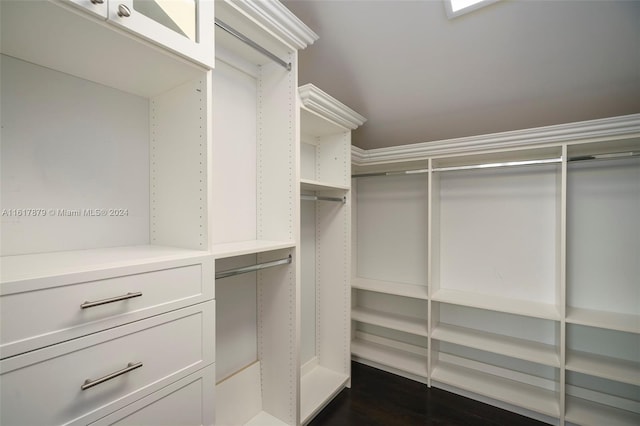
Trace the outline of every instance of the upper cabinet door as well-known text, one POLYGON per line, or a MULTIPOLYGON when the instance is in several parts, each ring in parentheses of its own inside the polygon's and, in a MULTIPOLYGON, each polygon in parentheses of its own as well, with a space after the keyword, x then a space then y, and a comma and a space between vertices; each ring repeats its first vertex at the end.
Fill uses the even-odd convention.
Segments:
POLYGON ((68 3, 74 6, 79 7, 88 12, 94 15, 103 19, 107 19, 108 13, 108 0, 64 0, 64 2, 68 3))
MULTIPOLYGON (((178 54, 200 63, 206 67, 213 68, 215 62, 214 41, 214 0, 108 0, 108 19, 113 23, 137 34, 155 43, 168 48, 178 54)), ((87 0, 87 4, 93 0, 87 0)))

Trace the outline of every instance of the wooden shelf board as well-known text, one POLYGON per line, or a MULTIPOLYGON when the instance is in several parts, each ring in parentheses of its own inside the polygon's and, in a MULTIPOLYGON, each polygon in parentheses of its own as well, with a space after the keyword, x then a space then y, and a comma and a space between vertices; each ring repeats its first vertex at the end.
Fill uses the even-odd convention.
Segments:
POLYGON ((428 288, 425 286, 401 283, 368 279, 366 278, 356 278, 352 280, 352 288, 382 293, 399 296, 427 300, 428 298, 428 288))
POLYGON ((640 424, 640 414, 597 403, 579 398, 568 396, 566 403, 567 406, 565 416, 566 421, 586 426, 600 426, 604 425, 611 426, 634 426, 640 424))
POLYGON ((99 270, 125 267, 158 262, 194 258, 212 255, 208 252, 161 246, 147 245, 129 246, 67 251, 7 256, 0 257, 1 282, 4 283, 24 281, 99 270))
POLYGON ((395 314, 388 313, 371 309, 359 307, 353 307, 351 314, 352 320, 379 326, 426 337, 428 337, 427 320, 395 314))
POLYGON ((291 241, 279 241, 257 240, 250 240, 248 241, 235 242, 229 243, 215 244, 212 248, 212 252, 215 258, 218 259, 244 255, 260 253, 275 250, 291 248, 295 246, 295 242, 291 241))
POLYGON ((568 307, 566 321, 569 323, 596 327, 621 331, 635 333, 640 333, 640 315, 624 314, 582 308, 568 307))
POLYGON ((345 191, 351 188, 347 185, 339 185, 327 182, 323 182, 314 180, 304 179, 300 179, 300 186, 302 190, 319 191, 334 190, 341 191, 345 191))
POLYGON ((408 373, 426 378, 428 374, 427 367, 427 356, 414 353, 372 342, 360 339, 356 339, 351 342, 351 352, 354 356, 405 371, 408 373))
POLYGON ((455 290, 439 289, 432 296, 433 301, 477 308, 496 311, 537 318, 560 321, 560 315, 556 306, 554 305, 515 299, 501 298, 496 296, 455 290))
POLYGON ((432 380, 447 384, 468 391, 527 409, 533 411, 554 417, 560 417, 559 398, 555 392, 520 382, 503 378, 493 375, 443 362, 439 362, 435 367, 431 376, 432 380))
POLYGON ((640 362, 635 362, 582 352, 576 351, 571 351, 570 348, 567 353, 566 369, 572 371, 616 381, 631 384, 636 386, 640 386, 640 362))
POLYGON ((512 357, 559 368, 560 364, 558 353, 554 346, 544 344, 478 330, 445 324, 439 324, 433 331, 431 337, 435 339, 512 357))
POLYGON ((321 366, 317 366, 301 378, 301 415, 302 423, 305 424, 319 412, 323 408, 344 388, 350 377, 343 373, 336 372, 321 366))

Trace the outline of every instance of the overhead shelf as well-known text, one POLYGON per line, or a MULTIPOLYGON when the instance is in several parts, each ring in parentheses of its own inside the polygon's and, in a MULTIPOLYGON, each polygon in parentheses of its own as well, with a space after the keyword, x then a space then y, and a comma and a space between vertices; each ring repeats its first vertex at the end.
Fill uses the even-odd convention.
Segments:
POLYGON ((268 251, 291 248, 295 246, 295 242, 289 241, 248 240, 250 241, 246 241, 234 242, 214 245, 211 251, 216 259, 252 254, 262 253, 268 251))

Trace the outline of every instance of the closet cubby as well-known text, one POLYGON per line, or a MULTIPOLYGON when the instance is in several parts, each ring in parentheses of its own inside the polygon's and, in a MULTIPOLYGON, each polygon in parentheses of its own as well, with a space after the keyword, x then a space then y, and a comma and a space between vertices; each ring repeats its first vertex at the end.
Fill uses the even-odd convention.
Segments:
POLYGON ((300 115, 300 190, 301 196, 300 219, 301 287, 300 382, 301 402, 300 424, 306 424, 350 382, 350 352, 351 204, 350 184, 351 180, 351 132, 366 121, 362 116, 312 84, 299 87, 300 115))
POLYGON ((210 86, 209 71, 97 20, 55 2, 7 2, 1 4, 2 32, 2 243, 3 283, 156 261, 202 256, 209 249, 208 190, 208 110, 206 94, 210 86), (78 34, 92 34, 89 40, 78 34))
POLYGON ((530 150, 473 156, 465 156, 432 160, 431 183, 431 245, 432 249, 431 266, 432 298, 435 301, 559 321, 562 310, 560 267, 560 229, 562 186, 562 153, 560 148, 552 149, 530 150))

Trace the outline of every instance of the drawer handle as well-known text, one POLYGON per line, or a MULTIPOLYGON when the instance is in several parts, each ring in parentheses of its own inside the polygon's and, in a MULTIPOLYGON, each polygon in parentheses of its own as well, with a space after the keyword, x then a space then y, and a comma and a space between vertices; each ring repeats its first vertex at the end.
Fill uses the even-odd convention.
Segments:
POLYGON ((133 298, 142 296, 142 292, 129 292, 127 294, 110 298, 100 300, 91 302, 86 301, 80 305, 81 309, 84 309, 102 305, 126 300, 133 298))
POLYGON ((90 388, 122 375, 134 370, 143 366, 143 362, 134 363, 130 362, 125 368, 102 377, 98 379, 93 380, 87 379, 81 387, 81 390, 86 390, 90 388))

